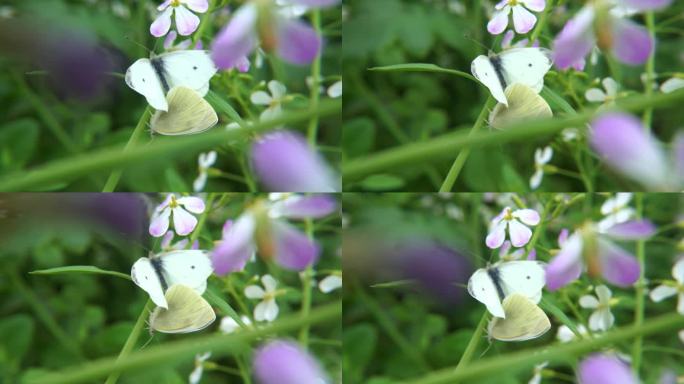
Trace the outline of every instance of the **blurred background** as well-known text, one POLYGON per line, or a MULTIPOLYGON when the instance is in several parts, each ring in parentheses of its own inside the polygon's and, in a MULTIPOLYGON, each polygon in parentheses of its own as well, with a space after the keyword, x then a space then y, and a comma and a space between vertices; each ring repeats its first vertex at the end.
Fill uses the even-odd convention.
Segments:
MULTIPOLYGON (((345 160, 360 159, 384 150, 471 128, 484 104, 488 93, 487 89, 461 77, 441 73, 389 72, 368 71, 369 68, 407 63, 428 63, 469 73, 471 61, 478 55, 502 51, 485 28, 497 1, 461 0, 346 0, 344 11, 344 76, 345 80, 343 154, 345 160)), ((534 149, 550 144, 557 150, 552 163, 562 169, 576 171, 576 166, 568 144, 558 137, 544 137, 534 141, 487 147, 472 151, 455 185, 455 191, 529 191, 528 181, 534 172, 534 149)), ((406 165, 356 180, 345 180, 345 191, 437 191, 457 154, 449 157, 406 165)), ((667 8, 655 13, 658 41, 655 61, 659 84, 684 69, 684 22, 681 15, 684 10, 684 3, 675 1, 667 8)), ((584 98, 585 89, 599 86, 593 80, 610 75, 603 56, 599 56, 597 64, 588 64, 584 72, 556 72, 554 67, 546 76, 545 83, 577 109, 588 103, 584 98)), ((551 48, 553 39, 565 23, 581 6, 582 2, 556 1, 540 36, 540 46, 551 48)), ((684 126, 684 111, 678 108, 658 109, 654 115, 654 131, 662 141, 670 142, 676 130, 684 126)), ((570 177, 552 176, 544 181, 541 191, 573 191, 584 190, 581 180, 570 177)), ((623 90, 643 92, 644 86, 640 80, 644 67, 621 66, 623 90)), ((640 190, 628 184, 619 183, 609 170, 598 169, 597 190, 640 190)), ((634 16, 634 21, 643 25, 643 16, 634 16)), ((520 35, 513 43, 525 37, 520 35)))
MULTIPOLYGON (((149 296, 131 281, 110 275, 77 273, 31 274, 32 271, 75 265, 88 265, 129 275, 133 263, 139 258, 161 250, 160 238, 154 239, 148 234, 149 213, 164 198, 160 195, 59 193, 55 194, 0 194, 0 349, 0 383, 16 383, 44 372, 78 367, 86 362, 119 354, 149 296)), ((244 271, 232 273, 225 278, 209 277, 209 288, 243 315, 253 320, 252 309, 258 302, 244 298, 243 290, 248 285, 259 284, 258 277, 268 272, 275 277, 282 292, 277 301, 280 311, 279 318, 299 313, 302 297, 300 275, 258 259, 248 263, 244 271), (245 314, 243 304, 249 308, 245 314)), ((214 199, 214 208, 207 217, 202 235, 198 237, 200 249, 211 250, 220 237, 226 219, 236 219, 246 206, 266 195, 226 194, 214 199)), ((322 246, 321 256, 316 266, 316 282, 340 268, 340 220, 338 213, 315 222, 315 240, 322 246)), ((321 324, 311 328, 310 350, 338 383, 335 374, 341 371, 339 324, 321 324)), ((187 383, 196 362, 189 360, 179 364, 148 367, 141 373, 124 373, 118 383, 187 383)), ((234 356, 212 357, 213 368, 205 368, 201 383, 242 383, 234 356)), ((185 340, 211 333, 219 334, 222 317, 226 315, 216 308, 217 320, 208 328, 196 333, 169 335, 158 333, 150 336, 146 325, 135 350, 176 340, 185 340)), ((324 294, 314 285, 312 292, 312 308, 337 300, 340 291, 324 294)), ((250 368, 252 351, 264 341, 260 340, 238 356, 250 368)), ((296 339, 297 331, 277 337, 296 339)), ((170 246, 182 239, 176 235, 170 246)))
MULTIPOLYGON (((534 194, 517 196, 512 194, 420 194, 406 193, 364 194, 346 193, 343 199, 344 234, 343 263, 345 276, 343 328, 344 332, 344 375, 346 383, 382 384, 419 378, 427 373, 457 366, 486 308, 467 293, 467 281, 475 269, 500 261, 500 253, 485 246, 489 223, 505 206, 515 207, 517 200, 540 212, 550 202, 556 207, 551 220, 540 234, 536 249, 537 260, 548 261, 558 250, 557 237, 562 228, 570 229, 600 217, 599 208, 609 195, 589 194, 534 194)), ((676 258, 682 251, 676 246, 682 237, 682 196, 678 194, 645 194, 644 199, 644 217, 651 219, 658 227, 658 233, 646 243, 646 269, 650 287, 660 284, 661 279, 671 279, 671 268, 676 258)), ((644 339, 643 382, 657 382, 664 370, 672 370, 678 375, 684 374, 681 364, 681 343, 674 333, 662 333, 644 339), (666 346, 672 353, 648 350, 666 346)), ((552 329, 540 338, 522 342, 488 341, 486 331, 472 357, 473 362, 520 350, 553 347, 561 322, 549 312, 552 329)), ((578 284, 571 284, 559 294, 544 290, 544 300, 554 304, 575 321, 574 312, 568 301, 576 304, 580 296, 591 293, 594 285, 601 282, 584 276, 578 284)), ((634 290, 610 286, 614 296, 620 299, 612 309, 618 326, 631 324, 634 313, 634 290)), ((532 376, 532 368, 518 372, 493 372, 480 380, 468 379, 470 383, 527 383, 532 376)), ((575 382, 572 362, 552 366, 542 382, 575 382)), ((645 319, 665 313, 674 313, 677 304, 672 300, 654 303, 647 298, 645 319)), ((621 351, 631 351, 632 341, 627 339, 619 345, 621 351)), ((636 244, 620 242, 620 246, 633 254, 636 244)), ((589 311, 580 308, 581 313, 588 319, 589 311)), ((513 249, 503 252, 510 258, 513 249)))

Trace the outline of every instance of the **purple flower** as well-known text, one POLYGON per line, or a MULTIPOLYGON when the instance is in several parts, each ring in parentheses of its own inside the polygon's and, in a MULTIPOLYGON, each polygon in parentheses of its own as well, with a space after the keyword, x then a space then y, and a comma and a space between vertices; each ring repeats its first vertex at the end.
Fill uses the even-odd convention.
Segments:
POLYGON ((158 37, 164 36, 169 32, 171 25, 171 16, 175 13, 176 28, 181 36, 187 36, 191 34, 198 28, 200 21, 199 17, 192 13, 190 10, 199 13, 205 13, 208 9, 209 5, 207 0, 166 0, 156 9, 162 12, 154 21, 150 27, 150 32, 153 36, 158 37), (186 6, 191 9, 188 10, 186 6))
POLYGON ((562 243, 560 252, 551 260, 546 269, 546 280, 548 289, 552 291, 556 290, 579 278, 585 267, 592 276, 602 275, 605 280, 620 287, 628 287, 638 280, 640 273, 640 266, 634 256, 614 244, 611 240, 640 240, 648 238, 656 231, 652 223, 646 220, 641 221, 630 221, 614 225, 604 231, 599 231, 593 224, 589 224, 572 234, 562 243))
POLYGON ((247 262, 258 249, 261 256, 266 259, 272 259, 283 268, 294 270, 302 270, 311 265, 317 260, 321 248, 311 239, 284 219, 321 218, 337 210, 335 200, 326 195, 313 195, 309 196, 291 195, 281 199, 279 195, 275 201, 259 201, 253 205, 251 209, 242 214, 235 223, 227 222, 224 226, 223 239, 212 252, 212 260, 216 274, 223 275, 236 271, 242 270, 247 262))
POLYGON ((633 116, 620 112, 610 112, 600 116, 592 122, 591 144, 594 149, 606 162, 610 166, 619 172, 653 190, 670 191, 680 189, 684 179, 684 164, 680 162, 684 151, 680 136, 675 139, 674 161, 670 162, 666 153, 659 142, 645 130, 640 120, 633 116))
POLYGON ((490 231, 486 238, 486 244, 488 248, 495 249, 501 247, 506 237, 506 230, 507 228, 511 242, 514 247, 521 247, 528 243, 533 233, 525 224, 532 226, 538 225, 540 219, 539 214, 535 211, 531 209, 522 209, 513 211, 507 206, 503 211, 492 220, 490 227, 490 231))
POLYGON ((614 355, 602 354, 593 354, 581 361, 578 367, 578 382, 581 384, 636 384, 640 381, 633 374, 629 365, 614 355))
POLYGON ((341 180, 329 167, 323 158, 311 148, 305 139, 297 133, 288 131, 277 131, 265 135, 253 144, 251 150, 251 164, 257 176, 267 189, 272 191, 293 192, 335 192, 341 190, 341 180))
MULTIPOLYGON (((311 63, 319 54, 322 43, 321 38, 313 28, 296 19, 285 18, 272 9, 262 8, 268 6, 252 2, 248 2, 237 10, 234 16, 228 24, 217 36, 212 45, 212 57, 217 66, 224 69, 239 66, 241 60, 255 50, 259 43, 265 50, 274 52, 282 59, 292 64, 303 65, 311 63)), ((338 1, 308 0, 294 0, 290 2, 311 7, 322 7, 334 4, 338 1)))
POLYGON ((536 22, 536 18, 528 9, 537 12, 543 11, 545 7, 545 0, 501 0, 495 7, 496 10, 493 15, 487 26, 488 31, 492 34, 496 35, 502 33, 508 25, 509 19, 509 15, 512 11, 513 17, 514 30, 519 34, 524 34, 532 30, 536 22))
POLYGON ((316 360, 305 350, 295 343, 290 341, 280 340, 273 340, 259 348, 254 355, 253 364, 254 373, 259 384, 315 384, 327 382, 327 377, 316 360))
MULTIPOLYGON (((597 43, 597 35, 599 36, 598 45, 603 49, 610 49, 615 57, 620 61, 629 65, 638 65, 644 63, 648 58, 653 50, 653 41, 646 29, 625 18, 621 18, 619 12, 607 12, 601 17, 596 17, 599 10, 588 4, 580 10, 572 19, 568 21, 554 41, 554 63, 561 69, 572 67, 578 68, 582 67, 586 56, 597 43)), ((649 9, 641 7, 639 10, 649 9)))
POLYGON ((156 207, 150 222, 149 233, 155 237, 160 237, 165 235, 169 227, 169 219, 173 216, 174 229, 178 235, 184 236, 190 234, 194 229, 197 224, 197 220, 191 213, 199 214, 203 212, 205 208, 204 202, 199 197, 184 197, 178 198, 173 194, 169 194, 165 200, 160 205, 156 207))

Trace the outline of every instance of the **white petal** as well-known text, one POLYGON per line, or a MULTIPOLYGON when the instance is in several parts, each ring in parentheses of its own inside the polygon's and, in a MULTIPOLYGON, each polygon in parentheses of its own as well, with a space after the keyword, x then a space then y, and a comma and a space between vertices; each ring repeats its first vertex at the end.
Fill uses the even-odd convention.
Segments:
POLYGON ((183 36, 187 36, 191 34, 196 31, 199 25, 200 21, 199 17, 190 11, 184 6, 181 5, 175 8, 175 16, 176 28, 179 34, 183 36))
POLYGON ((341 96, 342 96, 343 92, 342 86, 343 86, 342 80, 340 80, 331 85, 327 90, 327 93, 329 97, 333 98, 337 98, 341 96))
POLYGON ((588 101, 593 102, 601 102, 605 101, 606 97, 605 93, 601 90, 596 88, 589 88, 585 93, 585 97, 588 101))
POLYGON ((199 364, 200 365, 196 365, 195 369, 193 370, 189 376, 189 384, 197 384, 200 382, 203 372, 203 365, 199 364))
POLYGON ((499 248, 503 243, 505 239, 505 234, 506 222, 502 221, 495 226, 491 232, 487 235, 486 240, 486 244, 488 248, 494 249, 499 248))
POLYGON ((532 226, 536 225, 540 222, 540 218, 539 213, 532 209, 520 209, 513 212, 512 216, 518 219, 525 224, 532 226))
POLYGON ((680 293, 678 297, 678 301, 677 310, 678 313, 684 315, 684 293, 680 293))
POLYGON ((232 318, 230 316, 226 316, 222 318, 219 328, 221 332, 228 334, 232 333, 239 328, 239 324, 232 318))
POLYGON ((597 308, 599 304, 599 302, 595 296, 590 295, 586 295, 581 297, 579 301, 579 305, 584 308, 597 308))
POLYGON ((514 28, 516 32, 520 34, 524 34, 530 31, 534 26, 536 22, 536 17, 524 7, 520 5, 512 7, 514 28))
POLYGON ((267 275, 262 276, 261 280, 267 292, 273 292, 275 291, 277 286, 277 281, 269 274, 265 274, 267 275))
POLYGON ((600 209, 601 214, 605 215, 609 215, 610 214, 616 209, 617 205, 617 198, 608 198, 602 205, 600 209))
POLYGON ((268 84, 268 88, 270 91, 273 98, 277 100, 282 98, 282 97, 286 95, 286 87, 280 82, 276 80, 271 80, 268 84))
POLYGON ((530 180, 529 184, 531 189, 537 189, 541 184, 543 177, 544 173, 543 169, 539 168, 535 172, 530 179, 530 180))
POLYGON ((592 313, 589 319, 589 328, 593 331, 605 331, 609 328, 608 324, 612 325, 612 315, 609 310, 601 309, 602 310, 597 310, 592 313))
POLYGON ((565 343, 573 340, 576 336, 572 331, 570 328, 565 325, 561 325, 558 329, 557 334, 557 338, 560 342, 565 343))
POLYGON ((532 235, 532 231, 526 226, 522 224, 516 220, 509 221, 509 234, 511 242, 514 247, 521 247, 528 243, 532 235))
POLYGON ((682 343, 684 343, 684 330, 680 330, 678 333, 679 338, 682 343))
POLYGON ((661 285, 651 290, 649 295, 651 299, 655 302, 659 302, 676 294, 677 294, 677 288, 675 287, 665 285, 661 285))
POLYGON ((677 281, 682 284, 684 284, 684 258, 680 258, 674 265, 672 269, 672 274, 676 281, 677 281))
POLYGON ((535 162, 539 164, 545 164, 549 162, 552 158, 553 154, 553 150, 551 146, 546 146, 546 147, 542 149, 538 148, 535 152, 535 162))
POLYGON ((196 192, 200 192, 205 188, 208 176, 206 172, 201 172, 195 180, 194 179, 193 186, 193 191, 196 192))
POLYGON ((604 285, 601 285, 595 288, 599 301, 599 302, 603 303, 607 303, 609 302, 611 297, 612 297, 612 293, 608 287, 604 285))
POLYGON ((172 217, 174 225, 174 229, 178 235, 184 236, 189 234, 193 231, 197 224, 197 219, 192 215, 180 206, 172 209, 173 213, 172 217))
POLYGON ((200 198, 192 196, 188 196, 177 199, 178 204, 182 205, 186 209, 191 212, 197 214, 203 213, 205 209, 204 201, 200 198))
POLYGON ((338 288, 342 287, 342 277, 335 275, 329 275, 320 281, 318 286, 322 293, 328 293, 338 288))
POLYGON ((633 196, 633 194, 629 192, 618 192, 615 197, 616 205, 622 207, 622 206, 626 206, 631 200, 633 196))
POLYGON ((610 77, 606 77, 602 82, 603 85, 607 95, 611 97, 615 97, 617 95, 618 85, 616 81, 610 77))
POLYGON ((667 80, 661 85, 660 90, 664 93, 669 93, 673 92, 678 89, 683 88, 684 88, 684 79, 678 78, 672 78, 667 80))
POLYGON ((265 302, 264 318, 265 320, 270 322, 276 319, 277 315, 278 315, 279 309, 275 300, 276 299, 272 299, 265 302))
POLYGON ((252 299, 260 299, 264 297, 265 293, 265 292, 261 287, 254 285, 250 285, 245 288, 244 292, 246 297, 252 299))
POLYGON ((254 309, 254 317, 255 321, 265 321, 266 319, 265 315, 266 311, 267 302, 265 301, 260 301, 254 309))
POLYGON ((270 95, 263 91, 258 91, 251 94, 250 99, 253 104, 260 105, 270 105, 271 101, 273 100, 270 95))

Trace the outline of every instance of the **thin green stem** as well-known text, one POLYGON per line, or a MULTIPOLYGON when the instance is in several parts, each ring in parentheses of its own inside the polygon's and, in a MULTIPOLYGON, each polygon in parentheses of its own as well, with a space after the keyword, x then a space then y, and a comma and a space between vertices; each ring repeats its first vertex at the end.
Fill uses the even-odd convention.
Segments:
MULTIPOLYGON (((152 301, 148 299, 122 349, 119 354, 117 361, 118 362, 126 358, 132 351, 137 342, 146 322, 145 321, 148 316, 152 306, 152 301)), ((112 371, 104 383, 106 384, 115 384, 119 379, 121 372, 119 371, 112 371)))
MULTIPOLYGON (((636 255, 640 268, 640 275, 635 287, 635 291, 634 326, 638 327, 642 325, 644 321, 645 297, 646 282, 645 279, 646 274, 645 267, 645 240, 639 240, 636 244, 636 255)), ((642 336, 637 336, 634 341, 632 353, 632 367, 637 376, 639 372, 641 364, 643 339, 642 336)), ((641 220, 643 213, 643 195, 640 193, 636 195, 636 204, 637 218, 641 220)))
MULTIPOLYGON (((320 89, 321 61, 321 53, 319 50, 319 53, 314 60, 311 67, 311 73, 312 81, 310 95, 310 104, 312 108, 317 108, 319 102, 320 94, 319 87, 320 89)), ((318 116, 315 115, 310 118, 307 133, 308 140, 310 145, 315 148, 317 141, 317 133, 319 122, 318 116)), ((321 31, 321 21, 320 10, 314 9, 311 13, 311 20, 312 26, 319 35, 321 31)))
POLYGON ((209 24, 209 20, 214 9, 214 4, 215 0, 210 0, 209 3, 208 11, 203 14, 200 20, 200 23, 197 30, 192 38, 192 44, 193 48, 197 43, 199 39, 200 42, 202 37, 204 32, 209 24))
MULTIPOLYGON (((140 118, 137 124, 126 145, 123 150, 124 153, 130 150, 137 142, 139 137, 144 130, 153 110, 148 106, 143 113, 140 118)), ((114 192, 115 189, 122 175, 123 171, 120 169, 116 169, 111 172, 103 188, 102 192, 114 192)))
MULTIPOLYGON (((461 171, 471 151, 471 148, 466 147, 459 152, 444 180, 438 192, 448 192, 452 190, 453 186, 461 171)), ((479 131, 481 127, 485 124, 486 117, 495 103, 493 97, 489 96, 480 112, 479 116, 469 132, 468 137, 472 136, 479 131)))
POLYGON ((243 384, 251 384, 251 377, 248 369, 247 366, 243 360, 242 356, 236 356, 235 358, 237 366, 238 364, 240 374, 243 380, 243 384))
POLYGON ((207 218, 211 211, 213 202, 215 200, 217 193, 209 193, 209 194, 205 203, 205 209, 202 213, 198 220, 198 222, 195 228, 192 233, 188 242, 188 248, 191 248, 193 243, 198 239, 200 235, 205 223, 207 218))
POLYGON ((527 259, 529 254, 534 248, 536 244, 547 223, 547 217, 551 211, 551 207, 555 201, 551 198, 545 205, 542 213, 540 222, 537 226, 525 250, 525 253, 522 259, 527 259))
MULTIPOLYGON (((300 276, 302 283, 302 292, 301 315, 304 317, 308 316, 311 308, 312 294, 312 279, 314 275, 314 271, 312 266, 308 266, 302 273, 300 276)), ((305 326, 300 329, 299 338, 300 344, 302 344, 305 348, 308 347, 309 337, 309 326, 305 326)), ((305 219, 305 229, 307 237, 313 242, 314 230, 312 219, 305 219)))
MULTIPOLYGON (((647 60, 645 68, 646 73, 645 90, 645 95, 650 97, 653 93, 654 80, 655 76, 655 49, 653 49, 647 60)), ((655 30, 654 11, 648 11, 645 16, 647 28, 652 41, 655 41, 655 30)), ((642 120, 647 131, 651 130, 653 108, 645 108, 642 120)))
POLYGON ((488 312, 489 311, 485 310, 467 345, 465 350, 458 363, 456 367, 456 371, 464 368, 470 363, 479 344, 482 339, 483 334, 487 323, 488 317, 488 312))
POLYGON ((531 47, 538 38, 542 31, 546 23, 547 18, 549 13, 553 7, 554 0, 549 0, 547 3, 545 8, 543 12, 540 16, 539 20, 528 41, 528 46, 531 47))

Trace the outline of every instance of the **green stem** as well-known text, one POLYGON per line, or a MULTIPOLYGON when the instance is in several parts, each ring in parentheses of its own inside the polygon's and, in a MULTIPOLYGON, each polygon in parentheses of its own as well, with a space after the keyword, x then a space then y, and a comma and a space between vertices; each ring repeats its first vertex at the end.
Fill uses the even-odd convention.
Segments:
MULTIPOLYGON (((653 93, 653 89, 655 74, 655 49, 653 49, 646 63, 645 69, 646 73, 645 90, 645 95, 650 97, 653 93)), ((655 30, 654 11, 648 11, 645 16, 647 28, 652 41, 655 41, 655 30)), ((643 120, 644 126, 647 131, 651 130, 653 108, 645 108, 643 116, 643 120)))
POLYGON ((565 361, 569 358, 574 358, 588 352, 599 350, 605 346, 622 342, 635 337, 659 333, 663 333, 684 327, 684 317, 676 312, 653 318, 640 326, 633 325, 616 329, 603 334, 599 337, 566 343, 555 344, 541 348, 533 348, 515 352, 511 352, 491 358, 478 361, 463 369, 446 368, 429 374, 420 378, 403 382, 414 384, 429 384, 452 383, 456 381, 464 381, 484 377, 495 372, 503 372, 507 375, 513 375, 519 371, 529 369, 536 364, 546 361, 553 362, 560 362, 565 361))
MULTIPOLYGON (((123 150, 124 154, 128 151, 136 144, 139 137, 144 130, 153 110, 148 106, 143 113, 140 118, 135 128, 123 150)), ((116 169, 111 172, 103 188, 102 192, 114 192, 115 189, 122 175, 122 169, 116 169)))
POLYGON ((213 12, 214 10, 214 4, 215 0, 210 0, 208 10, 201 16, 200 23, 197 30, 194 34, 192 38, 192 48, 196 45, 197 41, 200 40, 200 42, 206 28, 209 24, 208 20, 213 12))
POLYGON ((531 251, 535 246, 541 234, 547 223, 546 218, 551 210, 551 207, 553 203, 553 199, 546 203, 544 209, 542 213, 540 222, 536 228, 527 247, 526 248, 525 253, 522 259, 525 260, 528 256, 531 251))
POLYGON ((198 220, 198 222, 190 237, 190 238, 187 246, 189 250, 192 246, 192 245, 199 237, 208 216, 212 208, 212 203, 216 197, 216 193, 210 193, 207 198, 205 205, 205 209, 202 213, 198 220))
MULTIPOLYGON (((152 306, 152 301, 148 299, 122 349, 119 354, 117 361, 118 362, 127 357, 132 351, 137 342, 142 331, 152 306)), ((119 371, 112 371, 104 383, 106 384, 115 384, 120 376, 121 372, 119 371)))
MULTIPOLYGON (((313 266, 308 266, 301 275, 302 285, 302 296, 301 313, 302 317, 307 317, 311 309, 312 291, 312 279, 314 275, 313 266)), ((305 326, 300 329, 299 338, 300 344, 307 348, 309 340, 309 326, 305 326)), ((312 219, 305 219, 305 228, 308 239, 313 241, 313 237, 314 231, 312 219)))
POLYGON ((543 12, 540 16, 539 20, 529 39, 528 47, 531 47, 538 38, 540 34, 546 23, 547 17, 549 13, 553 7, 553 0, 549 0, 547 3, 545 8, 543 12))
POLYGON ((485 310, 475 330, 472 335, 470 340, 467 345, 465 350, 458 363, 455 370, 457 371, 466 367, 470 363, 482 337, 488 318, 488 312, 489 311, 485 310))
MULTIPOLYGON (((317 108, 319 102, 320 94, 319 90, 320 86, 321 60, 321 53, 320 51, 314 60, 311 67, 311 72, 312 82, 310 96, 310 104, 313 109, 317 108)), ((315 115, 310 118, 307 133, 309 143, 314 149, 317 143, 318 116, 315 115)), ((321 31, 321 18, 319 9, 314 9, 311 13, 311 20, 312 26, 319 36, 321 31)))
MULTIPOLYGON (((466 147, 459 152, 441 186, 438 192, 448 192, 452 190, 453 186, 470 154, 471 148, 466 147)), ((479 131, 481 127, 485 124, 486 117, 494 104, 494 99, 490 96, 489 96, 476 121, 470 131, 468 137, 470 137, 479 131)))
MULTIPOLYGON (((645 279, 645 240, 639 240, 636 244, 636 255, 640 268, 640 275, 635 287, 635 301, 634 326, 638 327, 642 325, 644 321, 645 295, 646 282, 645 279)), ((638 335, 634 341, 632 353, 632 367, 635 373, 638 376, 641 364, 643 337, 638 335)), ((636 195, 636 202, 637 218, 641 220, 643 213, 643 195, 640 193, 636 195)))

